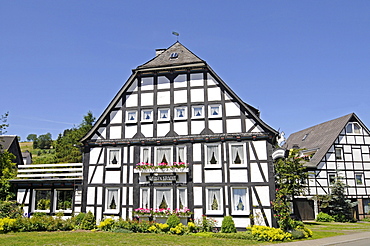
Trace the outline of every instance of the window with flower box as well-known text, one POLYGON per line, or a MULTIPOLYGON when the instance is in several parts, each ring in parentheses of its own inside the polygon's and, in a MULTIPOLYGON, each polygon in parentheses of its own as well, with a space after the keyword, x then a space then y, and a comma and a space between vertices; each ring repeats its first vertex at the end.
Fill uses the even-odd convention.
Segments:
POLYGON ((140 201, 140 208, 148 209, 150 208, 149 193, 150 192, 149 188, 142 188, 140 191, 141 196, 140 201))
POLYGON ((179 163, 186 162, 186 147, 184 146, 177 146, 176 150, 177 149, 176 161, 179 163))
POLYGON ((141 147, 140 162, 143 163, 151 163, 151 157, 150 159, 151 151, 150 147, 141 147))
POLYGON ((156 147, 156 165, 163 164, 172 164, 172 147, 167 146, 165 147, 156 147))
POLYGON ((173 208, 172 201, 172 189, 168 188, 159 188, 155 190, 155 208, 158 209, 169 209, 173 208))

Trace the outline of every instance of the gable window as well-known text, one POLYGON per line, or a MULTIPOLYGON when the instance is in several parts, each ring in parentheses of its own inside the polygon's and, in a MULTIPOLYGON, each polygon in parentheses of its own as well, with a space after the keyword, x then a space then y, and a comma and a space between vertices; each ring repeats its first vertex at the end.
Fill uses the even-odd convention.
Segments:
POLYGON ((168 121, 169 119, 169 109, 159 109, 158 112, 158 120, 164 121, 168 121))
POLYGON ((209 108, 209 118, 220 117, 221 117, 221 106, 219 105, 210 105, 209 108))
POLYGON ((120 164, 120 149, 108 149, 109 154, 108 157, 109 158, 108 162, 108 166, 119 166, 120 164))
POLYGON ((221 188, 208 188, 207 191, 207 213, 214 214, 222 213, 222 205, 221 192, 221 188))
POLYGON ((34 209, 36 211, 48 212, 50 211, 51 201, 51 190, 35 190, 34 209))
POLYGON ((165 209, 172 208, 172 190, 170 189, 156 189, 156 204, 155 208, 161 209, 165 209))
POLYGON ((126 121, 130 123, 131 122, 137 122, 137 112, 135 111, 127 111, 127 115, 126 119, 127 117, 126 121))
POLYGON ((343 152, 342 148, 335 148, 335 159, 338 160, 343 160, 343 152))
POLYGON ((248 213, 249 211, 249 206, 247 203, 247 189, 245 188, 233 188, 232 191, 232 199, 233 209, 232 207, 233 214, 241 214, 248 213))
POLYGON ((235 144, 230 144, 230 163, 231 165, 235 165, 246 164, 245 159, 245 149, 244 144, 240 143, 233 143, 235 144))
POLYGON ((192 109, 192 117, 195 118, 200 118, 204 117, 203 112, 203 106, 193 106, 192 109))
POLYGON ((355 173, 356 186, 357 185, 363 185, 364 184, 363 181, 363 174, 361 173, 355 173))
POLYGON ((346 129, 347 133, 349 133, 360 134, 361 132, 361 126, 357 123, 348 123, 348 126, 347 124, 346 129))
POLYGON ((172 148, 170 147, 157 147, 156 150, 156 162, 157 164, 161 163, 172 164, 172 148))
POLYGON ((73 190, 69 189, 71 190, 56 190, 56 210, 70 211, 72 210, 73 198, 73 190))
POLYGON ((178 107, 176 108, 175 109, 175 119, 185 119, 187 118, 186 111, 186 107, 178 107))
POLYGON ((111 212, 118 212, 119 206, 118 188, 108 188, 106 194, 106 205, 105 207, 106 211, 111 212))
POLYGON ((150 148, 148 147, 142 147, 141 149, 141 153, 140 158, 141 162, 148 163, 150 163, 150 148))
POLYGON ((334 173, 328 173, 328 177, 329 185, 333 185, 335 183, 336 179, 336 174, 334 173))
POLYGON ((205 153, 206 159, 206 164, 210 166, 221 166, 221 164, 220 149, 219 151, 220 146, 216 144, 208 144, 210 145, 206 145, 205 153))
POLYGON ((186 190, 185 188, 182 188, 178 189, 178 206, 176 206, 180 209, 184 209, 183 208, 187 207, 186 190))
POLYGON ((186 159, 185 146, 177 146, 177 152, 176 161, 179 162, 186 162, 186 159))
POLYGON ((152 115, 153 111, 151 110, 142 110, 142 121, 152 121, 152 115))

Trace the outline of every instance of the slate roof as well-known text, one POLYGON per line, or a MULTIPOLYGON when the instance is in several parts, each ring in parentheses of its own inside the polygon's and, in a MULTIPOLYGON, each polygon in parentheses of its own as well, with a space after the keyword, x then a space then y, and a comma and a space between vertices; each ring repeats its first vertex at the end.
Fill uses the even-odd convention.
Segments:
POLYGON ((306 167, 316 167, 320 162, 341 132, 349 121, 355 121, 361 124, 362 128, 368 130, 366 127, 353 112, 342 117, 319 124, 297 132, 290 135, 283 147, 287 149, 291 149, 296 146, 301 149, 305 149, 307 150, 314 149, 318 149, 314 156, 312 157, 310 161, 306 163, 306 167), (307 134, 306 138, 303 137, 307 134))
POLYGON ((137 67, 137 69, 153 68, 160 67, 174 66, 178 66, 203 63, 204 66, 207 63, 194 54, 179 42, 176 42, 171 46, 167 49, 166 49, 159 55, 142 65, 137 67), (178 56, 175 58, 171 58, 171 54, 172 54, 176 52, 178 56))
POLYGON ((18 165, 22 165, 23 163, 22 156, 18 140, 17 136, 13 135, 1 135, 0 138, 0 151, 7 150, 11 153, 15 155, 16 159, 12 160, 12 161, 17 163, 18 165))
POLYGON ((3 135, 1 136, 0 137, 0 144, 2 149, 8 150, 11 146, 14 140, 15 141, 17 137, 18 136, 8 135, 3 135))

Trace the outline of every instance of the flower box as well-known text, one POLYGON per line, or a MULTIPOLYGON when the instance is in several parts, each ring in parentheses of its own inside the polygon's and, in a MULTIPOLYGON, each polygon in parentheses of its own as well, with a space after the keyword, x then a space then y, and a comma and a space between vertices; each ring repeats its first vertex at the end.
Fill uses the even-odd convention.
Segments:
POLYGON ((170 168, 166 169, 155 168, 151 169, 141 169, 143 170, 138 169, 134 169, 134 173, 163 173, 182 172, 189 172, 189 168, 170 168))
POLYGON ((171 164, 167 163, 160 163, 156 165, 150 163, 146 163, 142 162, 137 164, 136 163, 136 168, 134 169, 134 173, 161 173, 180 172, 188 172, 189 170, 188 165, 187 163, 179 162, 175 162, 171 164))

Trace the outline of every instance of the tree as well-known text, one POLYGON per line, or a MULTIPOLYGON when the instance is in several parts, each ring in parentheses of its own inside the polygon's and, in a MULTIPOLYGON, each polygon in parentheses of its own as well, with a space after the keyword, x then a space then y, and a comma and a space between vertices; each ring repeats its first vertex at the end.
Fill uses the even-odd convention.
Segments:
POLYGON ((287 158, 281 158, 277 160, 274 164, 275 170, 276 194, 276 198, 272 204, 275 211, 274 215, 279 225, 283 230, 288 230, 293 228, 294 222, 290 216, 291 212, 290 206, 292 201, 294 200, 294 196, 300 195, 306 191, 306 187, 305 182, 308 177, 308 173, 304 165, 306 161, 304 157, 300 157, 300 149, 291 149, 287 158))
POLYGON ((336 222, 349 222, 354 220, 352 212, 352 208, 356 206, 358 202, 353 202, 345 197, 345 191, 346 185, 337 178, 331 188, 330 194, 320 197, 321 206, 320 207, 323 212, 328 214, 332 216, 336 222))
POLYGON ((30 141, 34 142, 37 138, 37 135, 35 134, 30 134, 27 136, 27 140, 30 141))
POLYGON ((46 134, 41 135, 34 140, 33 144, 33 148, 36 149, 36 148, 43 149, 50 149, 52 145, 53 141, 52 139, 52 135, 50 133, 46 133, 46 134))
POLYGON ((70 129, 66 129, 63 134, 59 134, 55 144, 56 155, 58 163, 67 163, 82 162, 82 154, 78 146, 80 146, 79 140, 83 137, 89 132, 93 125, 95 118, 90 110, 84 117, 82 122, 79 126, 70 129))
POLYGON ((6 124, 8 115, 9 115, 9 112, 4 113, 6 114, 0 116, 0 122, 3 122, 0 125, 0 135, 2 135, 6 133, 5 129, 10 125, 6 124))

